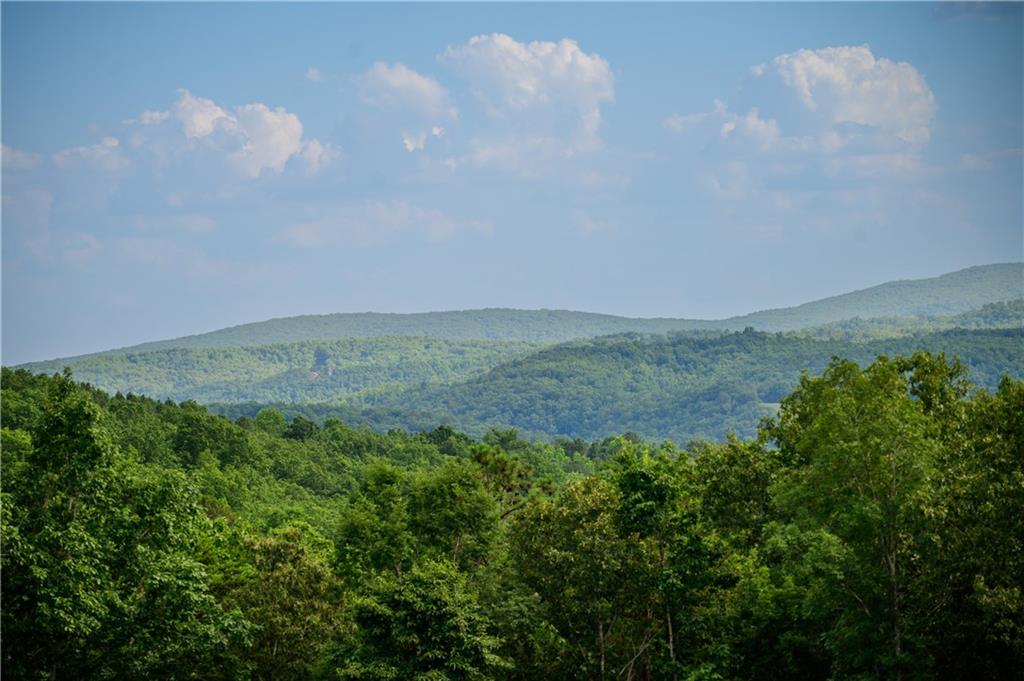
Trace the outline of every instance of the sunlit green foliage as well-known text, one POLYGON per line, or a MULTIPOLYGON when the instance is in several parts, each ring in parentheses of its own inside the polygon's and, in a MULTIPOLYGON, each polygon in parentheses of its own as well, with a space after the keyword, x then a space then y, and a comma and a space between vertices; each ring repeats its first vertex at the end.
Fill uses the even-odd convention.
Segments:
MULTIPOLYGON (((597 441, 530 442, 513 430, 492 430, 478 441, 444 425, 417 433, 351 428, 336 420, 289 419, 269 409, 233 423, 198 406, 102 393, 64 377, 3 370, 2 607, 4 679, 529 679, 775 680, 790 679, 1013 679, 1024 666, 1024 382, 1007 375, 992 392, 974 388, 960 363, 922 352, 865 364, 833 358, 819 375, 806 374, 752 439, 652 445, 633 433, 597 441)), ((739 333, 733 343, 769 344, 778 337, 739 333)))

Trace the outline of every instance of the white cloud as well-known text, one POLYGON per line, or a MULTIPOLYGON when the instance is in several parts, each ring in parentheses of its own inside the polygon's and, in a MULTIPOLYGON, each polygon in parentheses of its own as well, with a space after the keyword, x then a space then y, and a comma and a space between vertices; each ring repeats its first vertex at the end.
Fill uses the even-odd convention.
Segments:
POLYGON ((601 103, 614 100, 614 81, 608 62, 598 55, 584 53, 574 40, 518 42, 506 34, 496 34, 473 36, 465 45, 447 47, 441 58, 455 65, 493 106, 506 111, 522 110, 559 103, 567 104, 585 113, 595 110, 601 103))
POLYGON ((419 73, 401 63, 390 64, 383 62, 378 62, 357 80, 363 99, 380 107, 399 110, 411 109, 420 115, 436 119, 441 118, 453 119, 458 116, 458 109, 451 103, 447 89, 434 79, 419 73))
POLYGON ((438 126, 434 126, 428 131, 424 130, 417 133, 402 133, 402 143, 406 150, 411 152, 424 150, 429 137, 439 138, 445 135, 445 128, 438 126))
MULTIPOLYGON (((875 57, 867 46, 801 50, 783 55, 751 69, 752 78, 739 94, 747 103, 746 113, 735 113, 717 99, 711 111, 687 115, 674 114, 664 119, 662 125, 694 146, 706 164, 697 177, 709 195, 729 204, 744 202, 764 207, 766 214, 786 212, 809 196, 826 196, 840 188, 874 182, 918 180, 938 171, 923 160, 922 151, 929 140, 936 107, 934 95, 913 65, 875 57), (795 190, 805 177, 814 190, 795 190)), ((960 161, 963 167, 984 165, 984 160, 970 157, 960 161)))
POLYGON ((175 116, 182 124, 185 134, 188 139, 202 138, 211 135, 219 124, 228 129, 234 129, 235 125, 234 119, 222 108, 209 99, 194 96, 186 89, 180 89, 179 98, 174 105, 175 116))
POLYGON ((773 119, 764 120, 760 117, 757 109, 753 109, 743 116, 730 115, 727 121, 720 127, 720 135, 723 139, 740 136, 744 137, 752 141, 760 150, 765 151, 769 150, 779 142, 781 135, 777 122, 773 119))
POLYGON ((15 149, 6 145, 0 145, 0 151, 2 151, 2 155, 0 155, 0 162, 4 171, 15 170, 26 170, 38 167, 41 161, 40 155, 15 149))
POLYGON ((253 103, 235 107, 232 113, 209 99, 195 96, 185 89, 179 91, 179 98, 173 107, 176 118, 182 126, 187 141, 202 141, 209 147, 227 154, 237 169, 246 177, 256 178, 266 169, 279 175, 293 156, 301 156, 310 172, 316 172, 334 157, 334 151, 316 139, 303 139, 303 126, 298 116, 279 107, 273 109, 262 103, 253 103))
POLYGON ((598 54, 584 52, 574 40, 519 42, 505 34, 475 35, 465 44, 447 47, 441 58, 465 78, 492 118, 513 129, 516 135, 561 140, 562 152, 557 155, 568 156, 594 150, 600 146, 601 106, 614 100, 614 78, 608 62, 598 54))
POLYGON ((906 62, 895 62, 885 58, 876 58, 867 45, 834 47, 815 50, 804 49, 778 56, 769 64, 761 65, 753 72, 756 77, 763 77, 770 72, 777 74, 788 87, 794 91, 805 108, 826 118, 831 125, 853 124, 873 127, 915 146, 922 146, 929 141, 936 108, 935 98, 924 78, 915 67, 906 62))
POLYGON ((124 123, 128 125, 158 125, 166 120, 171 116, 171 112, 167 111, 163 111, 145 110, 140 114, 138 118, 125 120, 124 123))
POLYGON ((676 113, 670 115, 663 120, 663 125, 669 130, 676 133, 682 133, 715 118, 725 117, 727 113, 727 105, 721 99, 715 99, 712 111, 708 112, 687 115, 683 115, 676 113))
POLYGON ((790 100, 803 114, 778 118, 760 115, 759 108, 751 108, 744 116, 730 111, 722 101, 716 99, 713 111, 688 115, 673 114, 662 121, 666 128, 675 133, 689 133, 716 125, 719 139, 737 145, 746 141, 751 149, 762 152, 832 155, 841 152, 869 156, 860 163, 860 167, 882 167, 885 155, 897 166, 906 167, 905 155, 921 149, 930 139, 930 128, 936 109, 934 96, 921 75, 912 65, 875 57, 867 46, 855 47, 831 47, 818 50, 802 50, 778 56, 770 62, 752 67, 751 72, 755 79, 770 90, 761 89, 759 102, 771 110, 779 108, 786 112, 785 100, 790 100))
POLYGON ((305 162, 308 174, 315 174, 323 167, 331 162, 340 155, 340 150, 330 144, 324 145, 319 140, 314 138, 304 142, 302 147, 301 156, 305 162))
POLYGON ((417 207, 405 201, 396 200, 355 204, 343 204, 335 206, 329 212, 314 219, 290 225, 281 236, 282 241, 296 248, 325 248, 344 244, 367 245, 380 244, 399 237, 418 237, 431 241, 443 241, 460 232, 490 232, 490 225, 484 222, 458 220, 439 210, 417 207))
POLYGON ((407 151, 412 152, 417 150, 422 151, 425 147, 427 136, 427 132, 421 132, 414 135, 411 135, 407 133, 402 133, 402 141, 403 145, 407 151))
POLYGON ((83 169, 98 170, 111 173, 123 170, 129 165, 129 161, 121 154, 119 140, 113 137, 105 137, 97 144, 85 146, 78 146, 65 149, 53 155, 53 162, 58 168, 66 170, 83 169))
POLYGON ((305 79, 314 82, 319 82, 324 80, 324 76, 322 72, 316 67, 311 66, 304 72, 305 79))
MULTIPOLYGON (((723 100, 715 99, 712 111, 687 115, 673 114, 663 120, 663 125, 673 133, 687 134, 693 131, 701 131, 708 136, 711 130, 715 130, 720 141, 735 145, 747 146, 758 151, 765 152, 778 148, 783 140, 778 122, 774 118, 763 119, 757 108, 751 109, 744 116, 731 112, 723 100)), ((785 140, 785 146, 793 148, 795 140, 785 140)))
POLYGON ((241 149, 232 155, 248 177, 257 177, 263 169, 269 169, 280 174, 289 158, 302 150, 302 139, 303 127, 298 117, 279 107, 273 110, 263 104, 257 103, 236 107, 237 125, 246 139, 241 149))
POLYGON ((139 122, 145 125, 153 125, 158 124, 169 118, 171 114, 169 111, 153 111, 147 110, 140 115, 139 122))

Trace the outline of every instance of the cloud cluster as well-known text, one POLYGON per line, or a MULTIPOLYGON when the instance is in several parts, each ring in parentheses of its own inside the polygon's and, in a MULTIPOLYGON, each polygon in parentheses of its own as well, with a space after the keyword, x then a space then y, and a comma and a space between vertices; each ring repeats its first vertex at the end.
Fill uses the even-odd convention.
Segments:
POLYGON ((566 155, 590 151, 600 146, 601 106, 614 100, 614 78, 608 62, 598 54, 584 52, 574 40, 520 42, 505 34, 476 35, 461 45, 449 46, 441 56, 442 62, 449 64, 466 80, 491 117, 508 125, 520 136, 528 129, 532 138, 560 142, 566 155))
POLYGON ((751 68, 752 79, 746 83, 739 97, 749 106, 744 113, 731 110, 725 102, 716 99, 710 111, 688 115, 672 114, 662 121, 667 130, 698 144, 703 162, 699 180, 711 195, 731 202, 767 196, 776 207, 799 205, 791 194, 767 187, 785 185, 823 188, 823 181, 844 183, 918 178, 933 171, 921 155, 930 138, 936 109, 935 97, 920 72, 910 64, 875 56, 867 46, 843 46, 786 53, 751 68))
POLYGON ((916 146, 927 144, 936 109, 935 97, 922 75, 911 64, 875 57, 870 48, 865 45, 832 47, 815 50, 803 49, 775 57, 770 63, 756 66, 751 71, 758 79, 774 73, 793 91, 807 110, 817 113, 834 127, 851 124, 873 128, 916 146))
POLYGON ((911 64, 875 57, 867 46, 802 50, 777 56, 770 62, 752 67, 751 72, 758 86, 754 96, 761 104, 743 114, 731 112, 724 102, 717 99, 711 112, 686 115, 674 114, 664 119, 664 126, 675 133, 684 133, 712 123, 723 140, 737 133, 748 138, 760 151, 815 152, 831 153, 850 146, 873 154, 885 151, 918 151, 929 142, 936 109, 935 97, 921 74, 911 64), (761 108, 780 111, 783 118, 761 115, 761 108), (791 102, 803 115, 792 115, 791 102))
POLYGON ((505 34, 476 35, 463 45, 447 47, 441 58, 455 65, 462 74, 468 78, 480 95, 486 98, 493 111, 515 111, 562 103, 587 114, 603 102, 614 100, 614 85, 611 70, 606 60, 596 54, 585 54, 574 40, 519 42, 505 34))
POLYGON ((447 89, 434 79, 423 75, 401 63, 389 64, 385 62, 377 62, 365 73, 357 79, 361 94, 366 101, 383 108, 410 109, 424 116, 434 119, 452 119, 458 117, 458 109, 451 103, 447 89))
MULTIPOLYGON (((204 141, 209 147, 228 154, 233 163, 245 177, 256 178, 265 170, 278 174, 282 173, 289 160, 297 156, 315 170, 326 162, 328 155, 326 147, 317 139, 303 139, 303 127, 299 117, 280 107, 272 109, 261 102, 238 106, 230 113, 210 99, 195 96, 183 88, 173 107, 174 118, 179 122, 188 141, 204 141)), ((149 118, 160 118, 158 114, 149 118)))

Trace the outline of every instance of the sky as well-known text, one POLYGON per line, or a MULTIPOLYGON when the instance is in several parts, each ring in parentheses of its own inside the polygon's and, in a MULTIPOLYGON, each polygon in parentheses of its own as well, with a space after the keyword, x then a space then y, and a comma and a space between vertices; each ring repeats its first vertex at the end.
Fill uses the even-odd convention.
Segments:
POLYGON ((636 316, 712 318, 795 304, 892 280, 933 276, 970 266, 1024 259, 1022 199, 1023 4, 583 4, 271 4, 25 4, 2 2, 2 363, 6 364, 74 355, 276 317, 315 313, 370 311, 401 312, 499 307, 572 309, 636 316))

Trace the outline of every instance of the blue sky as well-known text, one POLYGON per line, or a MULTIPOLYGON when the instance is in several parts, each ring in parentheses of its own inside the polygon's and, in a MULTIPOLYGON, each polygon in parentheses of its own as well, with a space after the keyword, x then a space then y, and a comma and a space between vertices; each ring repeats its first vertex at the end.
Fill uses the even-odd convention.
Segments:
POLYGON ((22 4, 2 3, 3 281, 3 362, 7 364, 99 350, 279 316, 346 311, 416 311, 486 307, 565 308, 641 316, 718 317, 797 303, 898 278, 928 277, 967 266, 1022 259, 1022 5, 842 4, 22 4))

